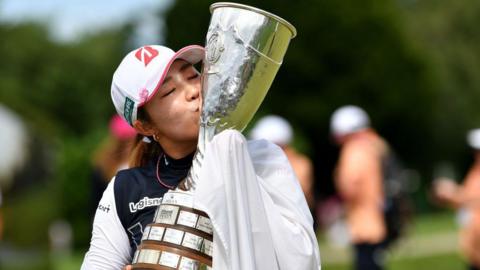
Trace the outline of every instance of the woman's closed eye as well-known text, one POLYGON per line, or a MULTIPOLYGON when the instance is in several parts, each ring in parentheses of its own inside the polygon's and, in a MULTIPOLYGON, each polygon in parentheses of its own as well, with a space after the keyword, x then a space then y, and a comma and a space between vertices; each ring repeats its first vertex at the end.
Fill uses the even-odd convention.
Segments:
POLYGON ((174 89, 168 90, 164 95, 163 93, 162 97, 165 97, 173 93, 176 89, 177 88, 172 88, 174 89))
POLYGON ((195 79, 200 76, 199 75, 199 74, 195 72, 195 73, 187 78, 189 80, 195 79))

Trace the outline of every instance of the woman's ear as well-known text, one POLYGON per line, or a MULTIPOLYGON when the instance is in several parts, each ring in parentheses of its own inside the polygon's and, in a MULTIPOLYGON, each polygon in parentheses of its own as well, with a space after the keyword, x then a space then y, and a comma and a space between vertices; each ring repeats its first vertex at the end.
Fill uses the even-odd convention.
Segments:
POLYGON ((145 136, 153 136, 155 133, 155 131, 150 124, 143 122, 139 120, 135 120, 133 124, 134 129, 139 133, 145 136))

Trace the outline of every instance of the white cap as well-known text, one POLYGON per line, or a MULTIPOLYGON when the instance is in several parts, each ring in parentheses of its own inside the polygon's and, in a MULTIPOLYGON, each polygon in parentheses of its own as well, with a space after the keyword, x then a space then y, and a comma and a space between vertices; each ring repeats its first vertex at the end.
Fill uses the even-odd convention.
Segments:
POLYGON ((191 63, 195 64, 203 60, 204 56, 204 48, 200 46, 194 45, 188 46, 181 49, 176 53, 168 47, 157 45, 150 45, 141 47, 132 51, 126 55, 114 73, 111 88, 111 96, 115 107, 118 114, 122 116, 131 126, 137 118, 137 109, 146 103, 156 92, 160 88, 171 65, 177 59, 182 59, 191 63))
POLYGON ((276 144, 282 145, 286 145, 290 143, 292 139, 293 135, 292 128, 288 121, 283 118, 279 116, 273 115, 269 115, 260 119, 250 133, 250 137, 253 139, 265 139, 270 141, 276 144))
POLYGON ((347 105, 339 108, 332 114, 330 125, 331 133, 336 136, 341 136, 349 134, 366 128, 370 126, 370 122, 369 117, 365 111, 359 107, 352 105, 347 105))
POLYGON ((480 150, 480 128, 478 129, 474 129, 469 131, 467 135, 467 141, 469 145, 473 148, 477 150, 480 150))

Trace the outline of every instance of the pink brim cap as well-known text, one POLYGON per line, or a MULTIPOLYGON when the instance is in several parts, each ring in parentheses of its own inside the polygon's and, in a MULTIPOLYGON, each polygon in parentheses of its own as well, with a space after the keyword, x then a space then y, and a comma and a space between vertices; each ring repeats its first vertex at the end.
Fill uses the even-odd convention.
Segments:
POLYGON ((143 102, 138 105, 139 108, 144 105, 155 95, 158 90, 162 85, 167 74, 171 66, 175 60, 180 59, 184 60, 192 64, 196 64, 203 60, 205 56, 205 50, 202 46, 196 45, 191 45, 183 48, 177 51, 172 57, 165 68, 162 75, 155 88, 149 96, 143 102))

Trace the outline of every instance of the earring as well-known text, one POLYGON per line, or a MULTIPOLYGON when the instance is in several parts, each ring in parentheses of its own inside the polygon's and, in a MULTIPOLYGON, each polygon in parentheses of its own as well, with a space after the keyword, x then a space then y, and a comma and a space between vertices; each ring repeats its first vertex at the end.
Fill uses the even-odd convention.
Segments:
POLYGON ((158 141, 159 140, 157 135, 155 134, 154 133, 153 138, 157 143, 158 141))

